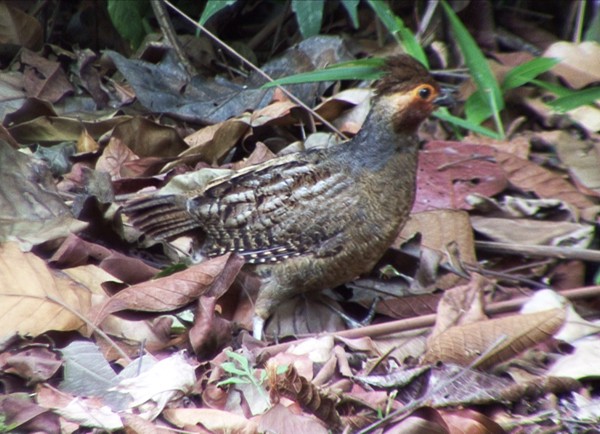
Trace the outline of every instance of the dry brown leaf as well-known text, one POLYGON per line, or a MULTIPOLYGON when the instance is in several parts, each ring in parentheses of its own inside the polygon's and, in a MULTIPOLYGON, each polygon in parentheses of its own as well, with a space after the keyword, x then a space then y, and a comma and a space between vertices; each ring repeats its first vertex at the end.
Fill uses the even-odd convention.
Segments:
POLYGON ((485 357, 475 363, 475 368, 486 369, 507 360, 549 338, 561 328, 564 322, 566 313, 564 309, 554 309, 532 314, 514 315, 486 321, 453 327, 432 339, 429 343, 428 349, 423 359, 423 363, 433 363, 439 361, 466 366, 472 363, 482 355, 487 352, 485 357))
MULTIPOLYGON (((217 164, 220 159, 237 143, 250 128, 247 118, 239 118, 226 121, 219 124, 208 126, 188 136, 183 140, 191 147, 180 154, 180 158, 190 164, 199 161, 203 161, 210 164, 217 164)), ((171 167, 178 163, 176 162, 166 167, 171 167)))
POLYGON ((37 336, 49 330, 78 330, 85 324, 80 318, 68 309, 72 309, 85 317, 90 308, 91 294, 88 289, 77 283, 61 272, 49 269, 45 263, 34 254, 21 252, 16 244, 12 243, 0 244, 0 280, 3 284, 0 289, 0 333, 3 339, 14 334, 37 336))
MULTIPOLYGON (((462 263, 473 264, 477 262, 475 252, 473 232, 468 215, 465 211, 455 210, 433 210, 435 211, 421 212, 412 214, 392 246, 393 248, 400 249, 403 244, 417 233, 421 234, 422 255, 422 260, 426 260, 425 250, 429 249, 444 258, 443 262, 449 263, 457 269, 462 269, 462 263)), ((435 279, 435 285, 440 288, 449 288, 459 283, 460 277, 454 274, 444 276, 440 279, 436 279, 437 276, 417 278, 420 282, 435 279)), ((427 273, 427 264, 421 264, 417 273, 427 273)))
POLYGON ((600 44, 593 41, 574 43, 564 41, 560 41, 549 46, 543 54, 544 57, 551 57, 561 59, 561 62, 552 69, 553 72, 560 76, 573 87, 578 89, 593 83, 600 81, 600 54, 600 44))
POLYGON ((76 148, 78 153, 88 153, 95 152, 99 149, 99 145, 89 133, 84 129, 81 134, 76 144, 76 148))
POLYGON ((162 412, 162 416, 168 421, 179 428, 183 428, 187 426, 194 426, 200 424, 211 432, 218 433, 245 434, 253 434, 258 432, 257 424, 254 420, 245 418, 246 417, 227 411, 204 408, 167 408, 162 412))
POLYGON ((34 245, 66 236, 72 232, 80 231, 86 227, 87 223, 75 219, 61 197, 56 192, 53 180, 47 166, 40 161, 15 150, 6 141, 0 140, 0 222, 0 241, 18 241, 22 249, 29 250, 34 245))
POLYGON ((451 433, 487 434, 505 434, 505 430, 494 421, 483 414, 469 409, 459 409, 451 411, 440 410, 443 419, 447 423, 451 433))
POLYGON ((297 121, 296 119, 290 115, 291 110, 298 105, 288 100, 288 101, 275 102, 270 104, 263 108, 253 112, 250 118, 250 124, 252 128, 264 125, 290 125, 297 121))
POLYGON ((74 88, 68 80, 66 75, 62 68, 61 64, 44 58, 30 50, 23 48, 21 52, 21 61, 24 66, 24 77, 23 84, 28 96, 36 98, 54 103, 57 102, 67 94, 74 92, 74 88))
POLYGON ((97 161, 95 169, 100 172, 108 173, 113 181, 122 178, 121 169, 124 164, 128 162, 138 160, 139 158, 128 146, 119 139, 112 137, 100 156, 97 161))
POLYGON ((0 44, 12 44, 22 46, 34 50, 41 49, 43 42, 43 31, 42 27, 37 19, 16 7, 11 7, 8 2, 0 2, 0 44))
POLYGON ((202 295, 209 296, 217 296, 230 286, 243 264, 243 259, 233 255, 227 254, 209 260, 169 276, 131 286, 114 295, 96 310, 94 322, 99 325, 109 314, 125 310, 135 310, 147 312, 168 312, 185 306, 192 302, 202 295))
POLYGON ((542 198, 554 198, 562 200, 577 208, 582 209, 588 208, 597 204, 581 193, 571 184, 560 176, 529 161, 519 158, 507 153, 496 151, 496 160, 502 167, 506 173, 510 183, 526 192, 532 191, 542 198))
POLYGON ((112 133, 111 139, 116 139, 123 143, 133 151, 139 157, 149 157, 164 158, 175 157, 188 148, 185 143, 175 128, 158 124, 142 117, 135 117, 116 125, 112 133))
POLYGON ((482 276, 474 272, 471 277, 471 281, 467 284, 446 290, 438 306, 438 313, 435 325, 429 340, 431 341, 454 325, 473 323, 487 319, 483 309, 484 297, 484 293, 493 287, 493 282, 482 276))
POLYGON ((583 141, 564 131, 558 131, 553 137, 546 135, 543 137, 555 146, 558 156, 565 165, 576 182, 582 188, 584 193, 600 196, 600 163, 600 145, 591 141, 583 141))
POLYGON ((281 374, 277 374, 277 366, 270 364, 267 367, 267 379, 270 398, 272 403, 279 403, 282 397, 296 401, 304 411, 315 416, 322 421, 329 427, 335 430, 341 426, 341 420, 336 408, 339 401, 338 397, 324 389, 318 388, 305 378, 299 375, 293 366, 288 366, 286 372, 281 374))
POLYGON ((594 226, 569 222, 547 221, 536 219, 513 219, 477 216, 472 216, 471 221, 475 230, 494 241, 526 245, 547 245, 558 246, 563 245, 571 247, 587 248, 592 240, 594 232, 594 226))
POLYGON ((442 208, 461 209, 471 209, 470 205, 465 199, 468 195, 476 193, 486 196, 491 196, 504 190, 507 185, 506 177, 501 168, 493 161, 494 149, 488 146, 468 144, 457 142, 432 141, 428 143, 419 155, 419 169, 417 175, 417 193, 413 208, 413 212, 423 211, 442 208))

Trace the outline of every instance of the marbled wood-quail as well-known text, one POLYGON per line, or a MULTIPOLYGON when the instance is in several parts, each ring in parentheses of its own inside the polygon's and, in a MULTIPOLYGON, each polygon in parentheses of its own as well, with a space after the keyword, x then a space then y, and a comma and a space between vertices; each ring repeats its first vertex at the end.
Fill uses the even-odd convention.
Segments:
POLYGON ((191 230, 201 230, 205 235, 202 252, 209 257, 231 252, 242 256, 263 279, 255 307, 254 335, 260 339, 265 321, 279 303, 299 293, 330 288, 346 283, 371 270, 392 242, 408 217, 414 199, 418 149, 417 128, 438 105, 444 104, 450 99, 419 62, 405 54, 387 59, 386 74, 378 83, 370 112, 360 132, 347 143, 327 149, 310 150, 274 159, 213 181, 201 192, 196 191, 185 195, 156 195, 137 199, 127 204, 124 210, 136 227, 153 237, 169 238, 191 230))

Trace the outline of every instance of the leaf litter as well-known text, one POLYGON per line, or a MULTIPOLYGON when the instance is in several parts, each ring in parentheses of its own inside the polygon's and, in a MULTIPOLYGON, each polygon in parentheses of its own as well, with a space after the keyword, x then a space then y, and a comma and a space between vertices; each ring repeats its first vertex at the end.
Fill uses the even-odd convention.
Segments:
MULTIPOLYGON (((2 216, 0 258, 0 329, 2 333, 0 360, 5 396, 0 399, 2 423, 25 432, 109 431, 156 432, 174 428, 204 432, 366 432, 385 428, 387 432, 532 432, 535 427, 573 432, 600 424, 593 378, 598 376, 598 261, 596 252, 598 123, 597 106, 559 113, 546 105, 547 93, 531 87, 520 87, 507 94, 514 106, 505 115, 519 132, 509 139, 492 141, 473 134, 460 141, 437 120, 424 127, 421 137, 429 139, 420 152, 417 198, 411 219, 373 273, 345 287, 297 298, 283 304, 265 330, 275 343, 256 342, 248 335, 258 281, 240 269, 243 263, 235 256, 222 256, 192 266, 189 238, 167 243, 144 238, 117 211, 126 198, 169 185, 168 189, 197 188, 217 176, 309 146, 338 146, 338 138, 277 89, 261 89, 264 79, 211 49, 198 61, 203 74, 191 78, 167 45, 148 46, 139 57, 114 48, 101 55, 99 50, 48 45, 39 52, 38 20, 23 10, 2 5, 21 39, 7 41, 25 47, 0 74, 0 111, 3 115, 0 150, 2 216), (26 32, 20 21, 36 23, 26 32), (349 322, 363 327, 348 330, 349 322)), ((340 37, 322 35, 293 45, 288 38, 295 30, 285 21, 276 55, 261 53, 263 70, 275 78, 316 69, 373 52, 374 27, 362 28, 368 38, 354 38, 351 51, 340 37)), ((347 136, 357 133, 368 111, 371 94, 362 83, 325 83, 292 84, 287 88, 347 136)), ((586 64, 598 44, 562 42, 539 26, 514 19, 510 22, 515 35, 531 28, 540 54, 564 59, 549 73, 576 89, 599 81, 595 64, 586 64)), ((507 53, 490 50, 505 66, 493 68, 497 75, 532 58, 526 45, 507 53)), ((487 13, 467 6, 463 15, 487 13)), ((368 8, 358 11, 375 22, 368 8)))

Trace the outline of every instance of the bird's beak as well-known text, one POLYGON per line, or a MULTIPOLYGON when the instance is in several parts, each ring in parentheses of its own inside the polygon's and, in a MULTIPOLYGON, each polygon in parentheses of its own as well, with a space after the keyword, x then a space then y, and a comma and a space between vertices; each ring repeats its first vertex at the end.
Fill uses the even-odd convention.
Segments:
POLYGON ((433 104, 440 106, 444 106, 449 107, 455 105, 457 101, 454 97, 455 89, 447 87, 442 87, 438 96, 433 100, 433 104))

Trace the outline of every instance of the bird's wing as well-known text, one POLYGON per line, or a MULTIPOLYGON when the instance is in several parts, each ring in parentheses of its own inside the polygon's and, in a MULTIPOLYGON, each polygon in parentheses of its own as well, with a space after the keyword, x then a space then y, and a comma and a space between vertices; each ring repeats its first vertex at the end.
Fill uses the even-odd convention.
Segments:
POLYGON ((275 262, 294 256, 310 253, 325 257, 339 251, 344 242, 345 229, 352 219, 347 210, 357 207, 358 197, 350 192, 352 184, 347 174, 338 171, 323 158, 322 151, 316 151, 291 158, 277 159, 270 163, 241 172, 232 177, 212 183, 202 194, 188 200, 188 209, 200 223, 207 235, 204 250, 210 256, 232 251, 245 257, 248 262, 254 263, 275 262))

